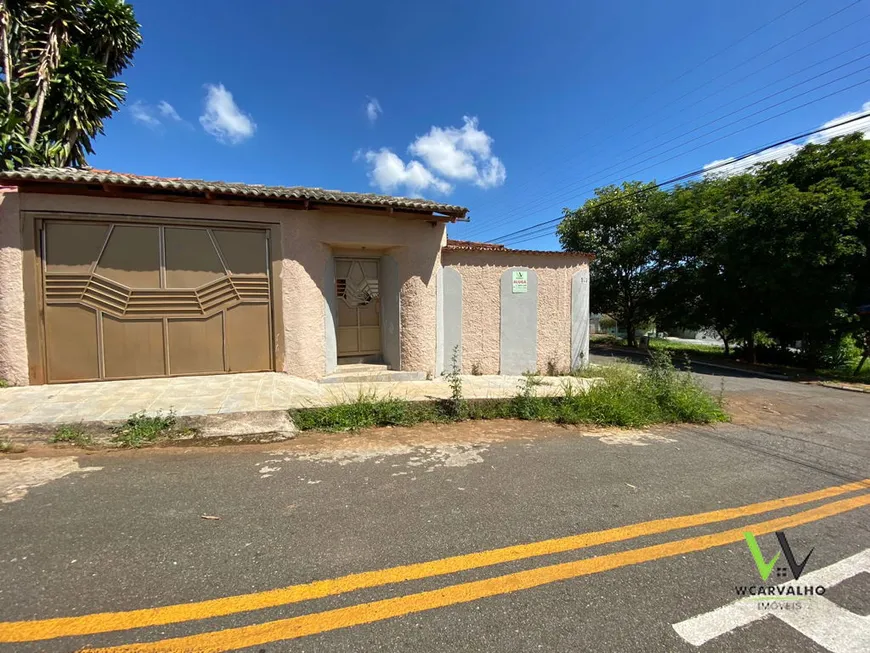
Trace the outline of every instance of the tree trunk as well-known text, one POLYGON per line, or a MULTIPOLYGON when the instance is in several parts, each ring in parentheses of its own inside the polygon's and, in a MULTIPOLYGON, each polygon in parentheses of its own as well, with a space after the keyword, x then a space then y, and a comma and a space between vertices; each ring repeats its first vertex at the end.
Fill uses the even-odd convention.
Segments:
POLYGON ((754 364, 757 362, 756 347, 755 348, 754 334, 750 334, 746 340, 746 349, 749 360, 750 363, 754 364))
POLYGON ((0 30, 2 30, 2 43, 1 43, 4 69, 6 81, 7 99, 7 106, 8 114, 11 116, 13 112, 13 105, 12 84, 14 76, 12 71, 11 56, 9 50, 9 30, 11 22, 10 17, 5 0, 0 0, 0 30))
POLYGON ((628 317, 625 321, 626 329, 626 337, 627 345, 632 348, 636 347, 635 328, 633 319, 628 319, 628 317))
POLYGON ((36 108, 34 113, 30 131, 28 138, 28 144, 32 147, 35 143, 41 120, 46 92, 48 84, 47 81, 41 81, 37 93, 37 101, 36 108))
POLYGON ((727 336, 723 336, 720 334, 722 338, 724 347, 724 352, 726 357, 730 357, 730 342, 727 336))
POLYGON ((34 145, 39 129, 46 95, 49 87, 51 71, 57 66, 59 53, 57 29, 53 26, 50 30, 37 73, 38 77, 37 96, 36 108, 32 119, 28 142, 31 147, 34 145))

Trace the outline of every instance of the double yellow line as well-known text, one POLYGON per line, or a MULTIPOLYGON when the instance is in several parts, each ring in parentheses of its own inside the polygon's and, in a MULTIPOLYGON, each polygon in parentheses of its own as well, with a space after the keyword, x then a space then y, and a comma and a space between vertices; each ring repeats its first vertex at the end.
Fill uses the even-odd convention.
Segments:
MULTIPOLYGON (((336 595, 358 590, 447 574, 556 553, 765 513, 870 488, 870 479, 817 491, 738 507, 679 517, 661 519, 617 528, 418 563, 244 595, 148 609, 41 620, 0 623, 0 642, 26 642, 155 626, 218 617, 336 595)), ((191 651, 217 653, 310 635, 470 601, 635 564, 698 551, 739 541, 746 531, 759 535, 789 528, 869 505, 870 493, 837 501, 791 515, 711 534, 508 574, 483 580, 454 584, 447 587, 254 625, 146 643, 99 649, 89 649, 90 653, 146 653, 191 651)))

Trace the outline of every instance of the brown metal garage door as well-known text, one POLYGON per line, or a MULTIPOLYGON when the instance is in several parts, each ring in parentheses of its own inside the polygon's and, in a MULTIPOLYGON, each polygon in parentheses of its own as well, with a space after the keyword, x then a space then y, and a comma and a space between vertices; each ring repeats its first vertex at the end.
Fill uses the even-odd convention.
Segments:
POLYGON ((273 370, 268 238, 266 231, 257 230, 123 223, 46 221, 42 230, 44 316, 47 380, 55 382, 273 370))

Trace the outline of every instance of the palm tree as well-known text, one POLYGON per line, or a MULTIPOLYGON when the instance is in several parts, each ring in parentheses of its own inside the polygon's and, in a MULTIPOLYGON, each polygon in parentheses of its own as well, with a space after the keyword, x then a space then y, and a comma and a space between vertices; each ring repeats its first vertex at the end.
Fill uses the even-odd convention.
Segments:
POLYGON ((90 56, 105 66, 109 76, 115 77, 131 64, 133 55, 141 44, 140 26, 136 20, 132 7, 121 0, 92 0, 85 12, 85 52, 90 56))
POLYGON ((0 48, 2 48, 2 62, 5 80, 7 103, 7 112, 11 115, 13 111, 12 84, 14 80, 9 49, 9 33, 11 26, 11 17, 6 4, 6 0, 0 0, 0 48))
POLYGON ((5 81, 7 119, 0 121, 0 127, 3 131, 0 140, 5 166, 22 165, 20 161, 56 165, 86 165, 86 153, 93 153, 91 140, 103 130, 104 120, 117 111, 125 96, 126 85, 115 79, 130 63, 141 42, 138 23, 131 6, 120 0, 0 0, 0 43, 5 81), (25 132, 25 151, 21 150, 22 139, 10 133, 12 129, 25 132))
POLYGON ((22 0, 0 0, 0 62, 4 76, 4 86, 8 113, 12 114, 14 110, 14 102, 13 85, 15 81, 15 74, 12 63, 13 51, 17 51, 18 38, 25 22, 25 7, 27 3, 22 0))
MULTIPOLYGON (((29 108, 30 130, 27 143, 32 147, 39 131, 45 99, 48 93, 53 72, 59 66, 61 49, 69 44, 73 35, 83 33, 81 21, 83 16, 81 10, 84 3, 80 0, 46 0, 41 3, 36 17, 37 25, 44 37, 44 41, 40 44, 40 52, 35 69, 36 80, 36 94, 33 102, 29 108)), ((31 71, 25 71, 24 75, 35 74, 31 71)))
POLYGON ((47 122, 55 131, 53 140, 63 143, 65 156, 63 165, 86 166, 86 153, 93 154, 91 139, 103 131, 103 121, 117 111, 124 98, 124 84, 107 77, 105 65, 83 55, 77 46, 71 45, 62 51, 61 62, 55 71, 48 104, 51 108, 47 122))

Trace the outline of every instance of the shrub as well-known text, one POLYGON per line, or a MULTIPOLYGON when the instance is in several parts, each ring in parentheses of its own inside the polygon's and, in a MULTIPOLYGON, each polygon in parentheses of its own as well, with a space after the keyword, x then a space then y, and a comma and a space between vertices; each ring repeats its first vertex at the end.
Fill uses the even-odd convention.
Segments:
POLYGON ((594 384, 586 393, 577 393, 568 388, 562 402, 559 421, 570 423, 590 423, 630 427, 639 427, 657 423, 673 423, 680 422, 703 423, 721 421, 727 418, 720 401, 708 393, 690 371, 677 373, 667 352, 651 351, 649 364, 642 368, 627 364, 618 364, 582 371, 581 375, 602 377, 602 382, 594 384))
POLYGON ((393 397, 378 398, 374 392, 366 393, 361 392, 354 401, 330 406, 298 409, 289 411, 294 424, 301 430, 347 431, 380 426, 408 426, 424 421, 442 421, 446 419, 445 413, 432 403, 418 402, 411 402, 393 397))
POLYGON ((625 346, 626 343, 625 339, 613 334, 599 334, 590 334, 590 343, 595 344, 609 346, 625 346))
POLYGON ((81 424, 76 425, 66 424, 57 428, 50 441, 52 443, 66 443, 73 444, 77 446, 87 446, 93 443, 90 435, 86 432, 81 424))
POLYGON ((543 383, 537 373, 524 374, 515 397, 502 399, 466 400, 461 396, 461 385, 452 398, 438 402, 410 402, 390 397, 378 399, 374 393, 361 395, 353 402, 333 406, 295 410, 290 413, 299 430, 345 431, 378 426, 408 426, 422 422, 445 422, 463 419, 493 419, 506 418, 547 421, 569 424, 591 424, 626 427, 641 427, 659 423, 709 423, 728 419, 721 402, 706 391, 690 372, 677 372, 667 352, 653 352, 648 367, 625 364, 612 365, 578 371, 576 376, 598 377, 602 380, 581 393, 566 381, 562 397, 537 396, 537 388, 543 383), (457 414, 455 406, 461 401, 461 412, 457 414))
POLYGON ((111 441, 118 443, 122 446, 137 448, 142 446, 170 436, 176 421, 175 414, 171 411, 165 415, 158 413, 154 415, 147 415, 142 411, 129 416, 124 424, 112 430, 115 434, 111 441))

